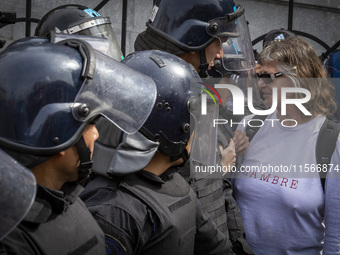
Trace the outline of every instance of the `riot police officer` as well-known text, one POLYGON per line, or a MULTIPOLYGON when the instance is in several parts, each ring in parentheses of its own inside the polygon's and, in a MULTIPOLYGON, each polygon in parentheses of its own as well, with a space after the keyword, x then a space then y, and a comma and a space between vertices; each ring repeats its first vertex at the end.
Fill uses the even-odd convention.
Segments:
POLYGON ((92 162, 91 158, 94 142, 98 137, 98 132, 94 124, 97 116, 104 116, 125 132, 132 133, 139 129, 151 111, 156 97, 156 91, 154 83, 151 79, 138 73, 101 53, 96 51, 87 43, 79 40, 67 40, 54 45, 44 38, 27 38, 16 41, 0 54, 0 70, 2 74, 0 84, 1 95, 0 106, 0 117, 3 123, 0 127, 0 147, 19 162, 31 170, 38 182, 36 197, 31 209, 18 226, 6 237, 1 241, 0 248, 1 252, 12 254, 104 254, 105 250, 103 233, 78 196, 83 189, 81 185, 87 181, 92 162), (135 77, 145 89, 139 92, 134 85, 124 88, 126 84, 134 83, 135 77))
MULTIPOLYGON (((198 1, 182 0, 155 0, 152 13, 146 24, 146 30, 139 34, 135 42, 135 51, 153 49, 163 50, 177 55, 193 65, 203 78, 209 78, 208 73, 214 66, 214 59, 220 59, 222 69, 230 72, 234 71, 251 70, 255 64, 249 31, 244 14, 245 10, 242 6, 235 4, 233 0, 202 0, 198 1), (238 62, 231 61, 229 52, 231 48, 238 56, 238 62), (181 12, 178 11, 177 7, 181 5, 181 12)), ((220 177, 214 178, 208 174, 204 176, 196 176, 187 164, 181 171, 182 175, 189 181, 196 192, 206 212, 208 212, 215 223, 228 239, 229 235, 235 250, 239 250, 240 254, 244 253, 248 254, 252 252, 245 240, 243 227, 240 212, 231 194, 231 185, 229 181, 220 177)), ((234 138, 236 154, 241 155, 249 145, 248 139, 245 133, 237 129, 234 133, 230 128, 219 133, 219 141, 225 141, 223 148, 227 146, 230 138, 234 138)))
MULTIPOLYGON (((122 62, 132 68, 151 77, 156 83, 158 96, 154 107, 149 117, 139 132, 133 135, 124 135, 118 142, 117 148, 113 151, 112 146, 114 136, 109 132, 108 125, 104 124, 105 131, 100 142, 96 144, 93 170, 99 175, 87 185, 81 197, 105 233, 107 249, 107 254, 205 254, 234 254, 223 235, 212 222, 208 215, 203 212, 195 193, 179 173, 176 166, 185 164, 189 155, 202 148, 193 145, 210 131, 205 129, 202 135, 197 129, 193 133, 191 126, 195 127, 195 121, 201 112, 200 105, 200 89, 202 82, 195 69, 189 64, 180 58, 167 52, 157 51, 141 51, 130 54, 122 62)), ((210 107, 216 108, 214 104, 210 107)))
POLYGON ((89 7, 73 4, 66 5, 63 5, 55 8, 46 13, 41 19, 38 24, 35 31, 35 36, 49 37, 52 43, 69 38, 76 38, 90 42, 96 49, 101 51, 105 54, 119 61, 123 60, 123 55, 121 51, 110 21, 110 17, 103 17, 97 12, 89 7), (106 45, 102 43, 104 41, 106 45))

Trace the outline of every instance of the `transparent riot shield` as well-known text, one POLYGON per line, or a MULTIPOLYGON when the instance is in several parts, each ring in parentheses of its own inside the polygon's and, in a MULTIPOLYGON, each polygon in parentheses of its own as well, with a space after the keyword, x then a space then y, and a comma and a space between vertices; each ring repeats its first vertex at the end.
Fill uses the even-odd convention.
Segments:
POLYGON ((13 230, 21 221, 29 211, 33 203, 36 192, 36 181, 34 176, 31 171, 30 171, 21 165, 1 150, 0 151, 0 193, 1 191, 0 202, 1 206, 0 213, 0 241, 13 230))
MULTIPOLYGON (((201 92, 198 97, 194 94, 190 101, 191 122, 192 132, 190 153, 191 167, 191 177, 198 179, 201 175, 205 176, 206 174, 205 169, 217 166, 216 165, 217 134, 217 127, 214 122, 219 117, 219 106, 215 99, 215 97, 203 86, 200 88, 201 92)), ((194 91, 195 87, 190 90, 194 91)))

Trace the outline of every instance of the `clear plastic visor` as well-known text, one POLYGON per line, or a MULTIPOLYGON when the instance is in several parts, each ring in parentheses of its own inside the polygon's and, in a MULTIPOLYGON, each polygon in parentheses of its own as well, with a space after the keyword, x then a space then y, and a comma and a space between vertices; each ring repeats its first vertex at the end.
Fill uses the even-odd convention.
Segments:
POLYGON ((72 107, 73 116, 78 120, 84 122, 98 115, 102 115, 112 122, 122 130, 127 133, 134 133, 140 129, 150 114, 156 99, 157 92, 155 83, 151 78, 136 71, 119 62, 112 59, 101 53, 96 50, 96 70, 93 79, 85 79, 72 107))
MULTIPOLYGON (((110 55, 111 53, 109 52, 110 44, 109 39, 105 38, 82 35, 74 34, 55 33, 51 33, 51 42, 53 43, 57 43, 64 40, 71 39, 75 39, 85 41, 89 43, 94 49, 102 53, 111 57, 110 55)), ((121 60, 115 59, 119 62, 121 60)))
POLYGON ((199 96, 193 95, 190 99, 190 106, 191 120, 190 126, 195 128, 193 130, 193 135, 191 139, 191 147, 190 154, 191 160, 197 163, 207 166, 215 166, 216 160, 217 133, 217 129, 214 125, 214 119, 218 119, 219 108, 215 101, 213 101, 209 94, 207 94, 203 86, 199 88, 191 88, 191 91, 201 90, 199 96))
POLYGON ((99 17, 92 20, 79 24, 73 26, 65 30, 61 31, 56 28, 56 33, 76 34, 105 38, 109 40, 109 46, 107 50, 107 55, 120 62, 124 57, 111 25, 109 17, 99 17))
POLYGON ((89 35, 91 35, 95 37, 98 37, 107 38, 109 41, 108 55, 114 59, 118 60, 116 61, 120 61, 125 58, 124 57, 119 44, 117 40, 114 32, 110 23, 106 24, 104 24, 88 28, 88 29, 84 30, 78 34, 89 35))
POLYGON ((0 211, 0 241, 11 232, 21 221, 25 217, 32 205, 35 198, 36 190, 36 181, 34 176, 31 171, 30 171, 21 165, 1 150, 0 151, 0 178, 1 182, 0 189, 1 194, 0 199, 1 208, 0 211))
POLYGON ((228 16, 219 18, 209 21, 207 28, 207 33, 212 36, 219 39, 221 43, 222 52, 223 56, 223 61, 222 61, 224 69, 231 71, 242 71, 249 70, 255 67, 255 61, 249 30, 247 23, 243 14, 242 15, 232 20, 228 19, 228 16), (216 29, 213 33, 211 27, 213 27, 216 29))

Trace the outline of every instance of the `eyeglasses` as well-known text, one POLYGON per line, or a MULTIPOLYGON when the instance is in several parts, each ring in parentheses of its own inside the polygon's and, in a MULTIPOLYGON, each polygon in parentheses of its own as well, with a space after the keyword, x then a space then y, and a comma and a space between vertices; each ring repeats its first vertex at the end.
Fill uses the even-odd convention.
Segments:
POLYGON ((284 73, 280 72, 276 73, 262 73, 262 74, 260 73, 256 73, 256 74, 258 78, 258 79, 262 79, 266 84, 269 84, 273 82, 274 80, 275 79, 281 76, 284 76, 284 73))

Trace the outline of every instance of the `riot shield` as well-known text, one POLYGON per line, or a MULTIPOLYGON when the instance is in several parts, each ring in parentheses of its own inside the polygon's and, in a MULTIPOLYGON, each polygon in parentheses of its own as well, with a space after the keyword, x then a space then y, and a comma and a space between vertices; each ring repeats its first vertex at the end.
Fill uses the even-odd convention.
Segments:
POLYGON ((36 181, 34 176, 31 171, 30 171, 21 165, 1 150, 0 151, 0 182, 1 180, 0 191, 1 195, 0 200, 1 207, 0 212, 0 241, 13 230, 21 221, 29 211, 33 203, 36 192, 36 181))

